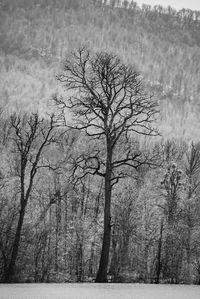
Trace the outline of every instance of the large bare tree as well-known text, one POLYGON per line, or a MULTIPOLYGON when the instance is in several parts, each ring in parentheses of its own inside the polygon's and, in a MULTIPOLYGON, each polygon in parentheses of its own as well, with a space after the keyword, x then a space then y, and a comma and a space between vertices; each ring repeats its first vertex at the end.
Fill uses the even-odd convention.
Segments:
POLYGON ((137 143, 133 141, 133 136, 139 134, 154 136, 158 134, 157 130, 152 126, 157 109, 157 103, 143 91, 141 77, 134 67, 124 64, 118 56, 104 52, 94 53, 83 47, 73 53, 70 57, 66 59, 64 66, 64 72, 58 76, 58 80, 63 84, 69 95, 68 99, 55 97, 56 104, 63 110, 66 108, 72 111, 74 116, 69 127, 79 130, 84 130, 89 139, 95 146, 86 153, 82 153, 75 161, 75 171, 82 171, 83 176, 89 174, 102 176, 104 180, 104 194, 105 198, 104 215, 104 224, 103 241, 99 268, 95 282, 107 282, 107 271, 109 259, 109 253, 111 234, 111 199, 113 186, 121 179, 128 175, 128 169, 132 168, 136 169, 142 164, 149 162, 149 155, 142 154, 137 143))

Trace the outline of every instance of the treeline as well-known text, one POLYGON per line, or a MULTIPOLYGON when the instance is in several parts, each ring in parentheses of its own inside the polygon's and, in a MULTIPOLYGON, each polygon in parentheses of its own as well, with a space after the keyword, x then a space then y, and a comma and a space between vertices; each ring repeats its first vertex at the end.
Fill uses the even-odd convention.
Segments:
MULTIPOLYGON (((12 281, 35 282, 54 282, 93 281, 97 273, 102 243, 104 199, 104 184, 102 179, 95 176, 87 175, 78 180, 74 170, 79 153, 88 152, 86 136, 73 130, 66 132, 65 128, 58 127, 53 117, 45 120, 35 114, 15 115, 1 121, 1 144, 0 215, 0 274, 3 282, 13 259, 13 248, 18 246, 18 254, 16 258, 16 271, 12 281), (21 238, 17 240, 17 234, 20 230, 21 238), (20 217, 24 219, 20 229, 20 217)), ((111 249, 109 267, 109 277, 114 282, 193 283, 200 284, 200 202, 199 198, 200 178, 200 145, 193 143, 189 145, 180 140, 160 140, 148 147, 151 152, 156 152, 158 167, 150 167, 141 166, 128 178, 123 180, 114 187, 111 210, 111 249)))
POLYGON ((199 128, 198 119, 199 108, 198 104, 200 88, 199 67, 200 56, 199 47, 199 12, 186 10, 176 11, 170 8, 144 6, 140 9, 135 3, 127 4, 121 4, 116 1, 106 5, 100 1, 38 1, 6 1, 1 1, 1 31, 0 36, 1 60, 1 102, 10 103, 10 107, 17 106, 18 110, 23 106, 35 107, 35 103, 40 111, 46 109, 46 101, 57 87, 55 76, 59 71, 59 64, 70 51, 84 43, 88 44, 96 50, 105 50, 119 54, 125 61, 135 65, 142 72, 148 88, 161 102, 161 113, 160 126, 164 135, 168 138, 171 134, 175 137, 181 135, 188 139, 192 136, 197 141, 199 128))

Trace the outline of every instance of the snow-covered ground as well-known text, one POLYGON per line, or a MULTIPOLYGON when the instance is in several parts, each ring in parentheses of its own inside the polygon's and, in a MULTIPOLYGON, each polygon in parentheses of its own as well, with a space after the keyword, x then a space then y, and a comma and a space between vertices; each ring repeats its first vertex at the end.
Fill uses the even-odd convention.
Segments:
POLYGON ((200 299, 200 286, 172 285, 158 285, 136 284, 9 284, 0 284, 0 299, 200 299))

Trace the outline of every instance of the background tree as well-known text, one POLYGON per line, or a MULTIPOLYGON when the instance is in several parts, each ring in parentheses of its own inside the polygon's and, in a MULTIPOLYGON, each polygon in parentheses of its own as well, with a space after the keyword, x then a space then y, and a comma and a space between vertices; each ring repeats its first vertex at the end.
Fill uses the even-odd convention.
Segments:
POLYGON ((163 266, 163 271, 165 278, 170 279, 170 283, 178 283, 180 275, 179 274, 181 270, 182 264, 183 245, 182 224, 182 205, 184 198, 184 180, 183 171, 179 168, 175 162, 169 164, 167 171, 161 184, 164 192, 163 193, 164 203, 163 207, 166 220, 166 227, 167 225, 166 233, 166 237, 165 254, 163 266))
POLYGON ((83 176, 89 174, 98 175, 104 177, 104 195, 105 199, 104 220, 104 228, 102 249, 98 273, 97 272, 96 282, 107 282, 107 270, 109 259, 109 253, 111 233, 111 200, 113 187, 119 180, 129 175, 129 167, 136 169, 143 164, 147 162, 149 157, 141 152, 140 148, 137 142, 132 139, 135 134, 153 136, 157 135, 157 131, 152 125, 157 108, 157 103, 144 93, 140 76, 138 72, 131 66, 124 64, 118 56, 104 52, 97 53, 92 55, 89 50, 84 47, 75 52, 65 61, 64 68, 64 73, 58 76, 58 80, 62 83, 70 95, 68 100, 55 98, 56 104, 62 108, 68 108, 73 112, 74 118, 71 127, 78 130, 84 130, 87 136, 96 142, 96 150, 92 153, 82 154, 76 162, 76 169, 83 169, 83 176), (100 156, 98 142, 103 143, 104 157, 100 156))
POLYGON ((30 197, 33 186, 34 180, 38 169, 42 167, 41 160, 42 153, 45 147, 48 146, 53 139, 53 131, 55 124, 54 115, 51 116, 49 122, 44 119, 39 117, 37 113, 30 115, 18 116, 15 114, 10 117, 10 124, 12 132, 11 137, 13 141, 13 150, 16 154, 17 172, 17 176, 19 177, 20 193, 20 206, 19 217, 17 225, 14 239, 9 263, 6 270, 5 275, 4 281, 8 282, 12 281, 15 271, 15 267, 20 241, 21 232, 25 215, 27 204, 30 197))
POLYGON ((187 180, 187 192, 186 199, 184 205, 184 215, 186 228, 185 231, 185 246, 186 250, 187 270, 188 271, 187 276, 188 282, 191 282, 192 264, 191 266, 192 251, 194 254, 193 255, 194 263, 196 263, 196 254, 197 250, 194 247, 198 248, 198 244, 196 244, 196 238, 198 234, 199 228, 198 230, 199 223, 198 216, 198 206, 199 198, 198 200, 200 188, 200 143, 194 144, 193 142, 189 147, 186 153, 186 158, 184 164, 187 180), (192 238, 192 234, 194 234, 195 238, 192 238))

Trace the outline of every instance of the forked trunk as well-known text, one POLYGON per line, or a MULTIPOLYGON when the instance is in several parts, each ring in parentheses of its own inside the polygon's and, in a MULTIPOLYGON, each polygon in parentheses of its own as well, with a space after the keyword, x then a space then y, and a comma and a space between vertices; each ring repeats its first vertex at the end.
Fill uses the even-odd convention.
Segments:
POLYGON ((4 278, 4 282, 8 283, 12 282, 15 272, 16 258, 17 260, 18 251, 20 242, 21 232, 23 224, 25 212, 26 204, 24 204, 21 208, 18 223, 17 228, 13 245, 11 257, 10 262, 6 271, 4 278))

